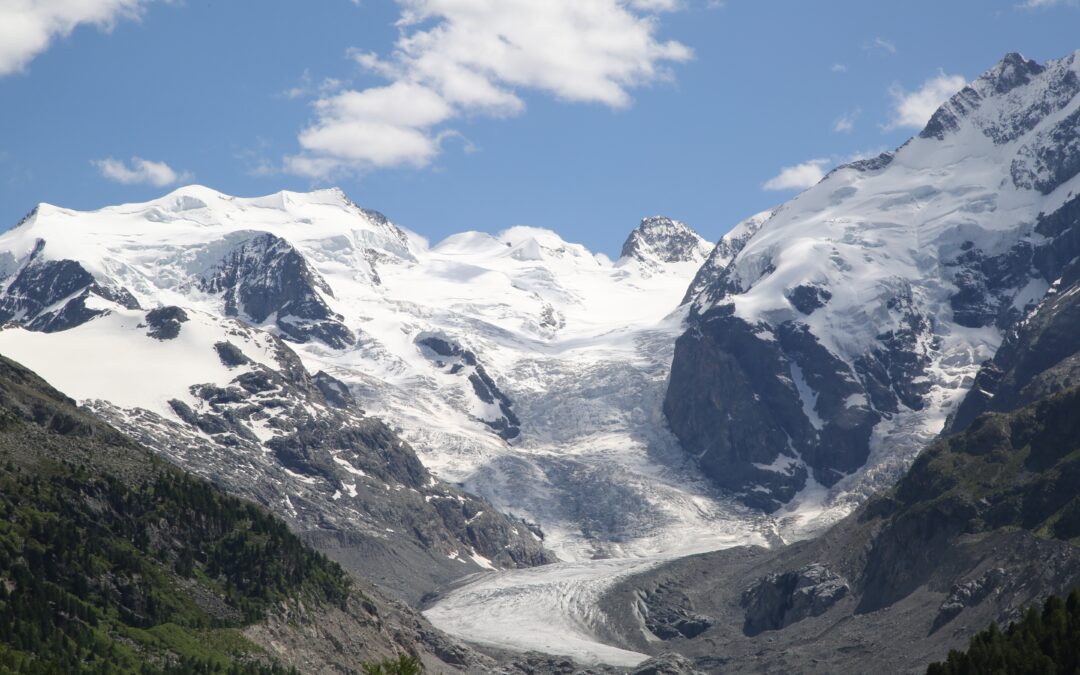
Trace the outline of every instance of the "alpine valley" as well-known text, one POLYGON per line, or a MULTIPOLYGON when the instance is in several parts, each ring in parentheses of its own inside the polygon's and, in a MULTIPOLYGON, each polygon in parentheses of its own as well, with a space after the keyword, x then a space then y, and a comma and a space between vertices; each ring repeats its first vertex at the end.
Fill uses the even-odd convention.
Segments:
POLYGON ((296 583, 268 609, 235 624, 248 641, 284 653, 303 642, 289 616, 324 629, 299 657, 282 660, 299 668, 355 673, 364 661, 409 651, 435 672, 574 673, 816 672, 921 671, 991 623, 1015 621, 1025 608, 1080 584, 1080 56, 1079 52, 1044 65, 1011 53, 939 108, 923 131, 896 150, 839 167, 793 200, 738 224, 714 246, 681 222, 658 216, 641 220, 614 261, 541 228, 514 227, 495 235, 467 231, 434 244, 333 189, 244 199, 189 185, 153 201, 83 212, 42 204, 0 237, 0 353, 37 375, 5 361, 0 371, 35 391, 0 401, 37 434, 64 435, 125 448, 119 472, 141 460, 181 469, 280 517, 332 580, 350 576, 363 594, 296 583), (76 433, 36 414, 28 396, 80 423, 76 433), (361 625, 372 653, 349 645, 361 625))

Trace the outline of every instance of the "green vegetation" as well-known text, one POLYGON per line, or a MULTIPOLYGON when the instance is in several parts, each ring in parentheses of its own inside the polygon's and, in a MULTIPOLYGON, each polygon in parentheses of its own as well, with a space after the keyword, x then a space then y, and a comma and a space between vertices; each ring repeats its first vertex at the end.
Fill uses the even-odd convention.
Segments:
POLYGON ((988 414, 979 418, 963 433, 940 440, 921 455, 892 495, 892 504, 909 519, 922 517, 939 523, 952 522, 960 530, 983 531, 1006 527, 1024 528, 1044 537, 1076 542, 1080 536, 1080 495, 1075 488, 1080 482, 1080 398, 1080 389, 1071 389, 1009 414, 988 414))
POLYGON ((951 651, 945 662, 930 664, 926 675, 995 675, 999 673, 1011 675, 1070 675, 1080 672, 1080 590, 1073 590, 1066 602, 1054 596, 1047 599, 1041 612, 1031 607, 1019 622, 1012 623, 1004 633, 994 623, 988 629, 974 636, 966 652, 951 651))
POLYGON ((0 672, 55 673, 289 673, 241 633, 244 627, 265 617, 279 602, 302 599, 307 603, 344 605, 350 591, 348 576, 337 566, 302 544, 281 522, 256 505, 226 495, 204 480, 194 478, 156 459, 145 450, 71 406, 69 402, 31 374, 0 357, 0 672))

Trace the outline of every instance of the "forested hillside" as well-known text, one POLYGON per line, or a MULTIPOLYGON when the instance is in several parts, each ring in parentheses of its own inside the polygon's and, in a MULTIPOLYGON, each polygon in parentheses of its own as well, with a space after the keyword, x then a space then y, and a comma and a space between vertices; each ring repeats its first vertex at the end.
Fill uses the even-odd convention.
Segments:
POLYGON ((68 400, 24 368, 0 356, 0 670, 31 672, 176 672, 275 673, 288 671, 240 632, 283 602, 344 606, 350 593, 350 580, 338 566, 302 544, 280 521, 256 505, 225 495, 209 483, 188 476, 77 409, 68 400))

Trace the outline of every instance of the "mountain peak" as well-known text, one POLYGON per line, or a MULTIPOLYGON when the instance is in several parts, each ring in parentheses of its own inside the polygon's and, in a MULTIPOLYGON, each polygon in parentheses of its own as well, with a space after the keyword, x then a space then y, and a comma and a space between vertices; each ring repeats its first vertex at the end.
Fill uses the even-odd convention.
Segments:
POLYGON ((978 79, 977 84, 989 85, 996 94, 1004 94, 1030 82, 1032 78, 1044 72, 1046 67, 1033 60, 1028 59, 1018 52, 1009 52, 996 65, 986 72, 978 79))
POLYGON ((663 216, 645 217, 630 234, 622 247, 621 259, 634 259, 648 263, 661 263, 702 262, 708 255, 711 247, 707 241, 685 223, 663 216))
POLYGON ((964 124, 971 124, 998 145, 1008 144, 1024 136, 1048 117, 1065 108, 1080 90, 1080 75, 1077 71, 1078 51, 1060 59, 1041 64, 1016 52, 1009 52, 996 64, 954 95, 937 110, 920 134, 920 138, 943 140, 946 135, 956 131, 964 124))

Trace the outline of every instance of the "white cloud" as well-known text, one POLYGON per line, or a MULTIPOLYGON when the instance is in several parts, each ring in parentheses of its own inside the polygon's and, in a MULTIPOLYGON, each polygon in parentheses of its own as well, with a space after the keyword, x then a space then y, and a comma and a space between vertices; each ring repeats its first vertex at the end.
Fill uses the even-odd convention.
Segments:
POLYGON ((783 167, 779 173, 762 185, 764 190, 773 191, 802 190, 814 186, 825 177, 825 168, 831 163, 831 159, 823 158, 810 160, 794 166, 783 167))
POLYGON ((910 92, 897 85, 892 86, 888 92, 893 99, 893 118, 884 128, 889 131, 901 128, 912 128, 919 129, 925 126, 933 114, 942 104, 966 85, 966 78, 959 75, 949 75, 939 70, 938 75, 929 79, 918 89, 910 92))
POLYGON ((876 157, 886 151, 885 146, 861 150, 845 155, 833 155, 829 157, 812 159, 798 165, 783 167, 779 173, 764 184, 762 189, 772 191, 804 190, 814 186, 824 178, 827 173, 835 167, 849 164, 855 162, 876 157))
POLYGON ((111 158, 99 160, 93 160, 92 163, 104 177, 115 182, 128 185, 141 184, 162 187, 189 180, 192 176, 187 172, 177 172, 165 163, 146 160, 138 157, 133 157, 129 163, 111 158))
POLYGON ((67 36, 80 24, 90 24, 108 30, 120 19, 137 18, 143 6, 149 0, 1 0, 0 5, 0 77, 22 70, 36 56, 47 49, 53 40, 67 36))
POLYGON ((831 72, 836 73, 844 73, 848 72, 848 65, 840 63, 836 63, 831 66, 831 72))
POLYGON ((397 166, 425 167, 439 154, 441 140, 453 133, 441 126, 465 115, 505 116, 520 113, 526 106, 520 95, 526 91, 538 91, 568 102, 595 103, 619 109, 631 104, 630 90, 672 77, 667 65, 688 60, 692 52, 679 42, 657 40, 658 12, 679 9, 679 0, 397 0, 402 12, 397 23, 401 33, 390 56, 354 51, 351 55, 360 66, 388 80, 390 84, 361 91, 345 91, 316 101, 314 122, 299 134, 301 154, 285 159, 288 170, 318 177, 334 172, 397 166))
POLYGON ((833 130, 837 133, 850 133, 854 130, 856 122, 862 114, 861 107, 847 113, 837 119, 834 123, 833 130))

